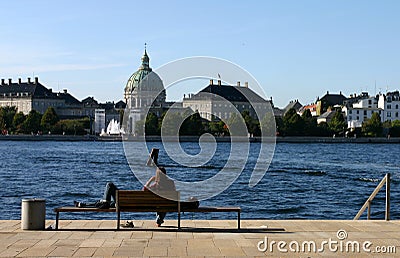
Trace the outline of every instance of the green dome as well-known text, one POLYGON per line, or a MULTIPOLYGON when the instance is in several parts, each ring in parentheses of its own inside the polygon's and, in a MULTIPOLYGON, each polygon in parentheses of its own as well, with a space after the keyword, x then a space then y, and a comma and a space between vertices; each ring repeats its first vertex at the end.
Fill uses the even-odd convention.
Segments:
POLYGON ((159 93, 164 90, 163 82, 159 76, 154 72, 153 72, 149 65, 149 58, 147 54, 146 49, 142 58, 142 64, 139 69, 139 70, 132 74, 127 83, 125 89, 125 94, 129 94, 136 93, 142 91, 150 91, 159 93))

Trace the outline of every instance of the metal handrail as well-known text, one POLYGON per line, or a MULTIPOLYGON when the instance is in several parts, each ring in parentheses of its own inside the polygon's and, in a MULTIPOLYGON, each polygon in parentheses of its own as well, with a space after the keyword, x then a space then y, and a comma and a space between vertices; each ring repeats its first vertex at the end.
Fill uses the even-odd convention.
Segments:
POLYGON ((365 210, 367 208, 368 208, 367 215, 367 220, 371 219, 370 218, 371 210, 371 205, 372 201, 380 190, 386 183, 386 203, 385 216, 385 220, 388 221, 390 220, 390 173, 387 173, 366 201, 362 207, 354 218, 354 220, 358 220, 365 210))

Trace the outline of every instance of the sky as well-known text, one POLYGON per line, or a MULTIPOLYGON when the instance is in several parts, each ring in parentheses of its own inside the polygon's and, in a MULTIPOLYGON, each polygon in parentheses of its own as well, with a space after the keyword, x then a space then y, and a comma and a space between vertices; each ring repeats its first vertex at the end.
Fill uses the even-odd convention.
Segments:
MULTIPOLYGON (((326 92, 337 93, 341 92, 346 96, 367 91, 372 95, 400 89, 399 63, 400 59, 400 1, 337 0, 325 1, 320 0, 244 1, 110 1, 92 0, 82 1, 70 0, 66 1, 20 0, 16 1, 0 1, 1 16, 0 21, 0 78, 27 81, 27 77, 37 76, 42 84, 56 92, 65 89, 80 100, 92 96, 100 102, 121 100, 126 83, 130 76, 140 66, 145 42, 150 60, 150 66, 154 69, 174 60, 195 56, 217 57, 234 63, 246 70, 257 80, 268 98, 272 97, 275 106, 284 107, 292 100, 298 99, 303 105, 315 102, 317 97, 322 97, 326 92)), ((206 86, 204 81, 198 81, 189 86, 184 85, 177 91, 167 92, 167 100, 180 100, 184 93, 194 93, 206 86)))

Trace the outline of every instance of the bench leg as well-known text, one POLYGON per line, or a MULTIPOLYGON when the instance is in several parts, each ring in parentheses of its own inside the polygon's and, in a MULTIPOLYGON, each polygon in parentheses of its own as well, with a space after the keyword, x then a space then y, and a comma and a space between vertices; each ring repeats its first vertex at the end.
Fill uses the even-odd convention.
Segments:
POLYGON ((181 229, 180 221, 181 217, 181 215, 179 211, 178 214, 178 229, 181 229))
POLYGON ((240 210, 238 213, 238 229, 240 229, 240 210))
POLYGON ((58 230, 59 218, 59 212, 56 212, 56 217, 55 230, 58 230))
POLYGON ((120 228, 120 211, 118 211, 117 214, 117 230, 121 229, 120 228))

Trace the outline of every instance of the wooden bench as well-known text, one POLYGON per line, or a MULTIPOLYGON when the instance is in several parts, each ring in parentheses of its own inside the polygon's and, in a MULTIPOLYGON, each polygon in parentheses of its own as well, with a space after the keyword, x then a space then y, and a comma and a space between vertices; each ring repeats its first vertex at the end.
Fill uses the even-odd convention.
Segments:
POLYGON ((240 229, 240 214, 241 210, 240 207, 208 207, 188 208, 181 207, 181 201, 174 201, 180 199, 179 192, 175 191, 169 192, 162 192, 160 196, 150 191, 132 190, 118 190, 116 193, 116 208, 105 209, 89 208, 66 207, 62 207, 54 209, 56 213, 56 222, 55 229, 58 229, 59 221, 59 212, 117 212, 117 229, 120 229, 120 216, 121 212, 177 212, 178 218, 178 229, 180 229, 181 212, 237 212, 238 216, 238 229, 240 229), (160 197, 164 196, 169 198, 160 197))

